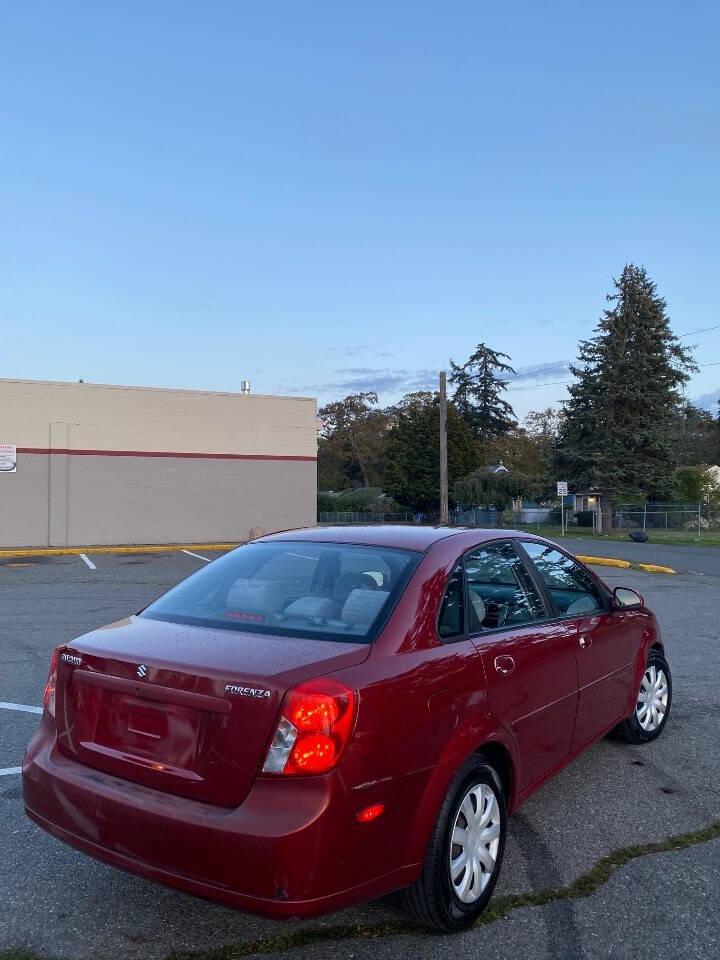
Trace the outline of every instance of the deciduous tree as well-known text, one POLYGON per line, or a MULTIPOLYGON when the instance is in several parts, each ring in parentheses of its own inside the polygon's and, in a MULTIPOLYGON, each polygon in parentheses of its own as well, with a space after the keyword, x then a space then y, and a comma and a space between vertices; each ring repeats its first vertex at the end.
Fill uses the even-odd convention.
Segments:
POLYGON ((691 466, 716 463, 718 451, 718 422, 710 412, 686 402, 681 405, 673 419, 672 430, 672 441, 674 457, 678 464, 691 466))
POLYGON ((377 483, 382 469, 382 462, 390 421, 388 414, 377 406, 378 398, 376 392, 366 392, 351 395, 322 407, 319 412, 321 426, 318 457, 319 489, 336 489, 341 485, 337 482, 344 476, 346 487, 360 486, 369 487, 377 483))

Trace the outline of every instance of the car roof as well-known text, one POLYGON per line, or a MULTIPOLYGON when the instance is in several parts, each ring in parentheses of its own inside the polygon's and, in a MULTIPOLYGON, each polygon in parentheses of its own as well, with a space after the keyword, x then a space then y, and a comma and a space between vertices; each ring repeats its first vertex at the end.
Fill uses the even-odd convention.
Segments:
POLYGON ((274 533, 262 538, 262 542, 282 541, 329 542, 390 547, 421 552, 425 551, 438 541, 463 534, 475 534, 477 544, 488 540, 520 537, 531 540, 535 537, 524 532, 503 528, 476 528, 449 526, 436 526, 392 524, 380 525, 343 525, 295 529, 274 533))

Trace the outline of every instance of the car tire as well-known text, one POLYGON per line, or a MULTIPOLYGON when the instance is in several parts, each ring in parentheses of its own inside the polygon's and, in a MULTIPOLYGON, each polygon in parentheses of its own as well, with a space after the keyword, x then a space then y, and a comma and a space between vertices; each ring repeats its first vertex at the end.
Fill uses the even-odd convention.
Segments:
POLYGON ((469 760, 453 778, 436 821, 420 875, 413 885, 401 892, 404 908, 423 926, 446 932, 462 931, 472 925, 490 900, 501 869, 507 828, 506 801, 499 776, 488 760, 479 754, 469 760), (468 860, 463 870, 462 855, 468 860))
POLYGON ((642 679, 634 712, 615 729, 622 739, 633 744, 645 744, 658 738, 667 724, 672 702, 672 679, 669 666, 663 655, 657 650, 651 650, 642 679))

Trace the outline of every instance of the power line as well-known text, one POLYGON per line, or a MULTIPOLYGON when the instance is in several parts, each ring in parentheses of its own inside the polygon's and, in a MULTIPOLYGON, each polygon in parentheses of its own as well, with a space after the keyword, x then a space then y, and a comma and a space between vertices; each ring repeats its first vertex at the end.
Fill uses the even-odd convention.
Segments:
POLYGON ((715 330, 720 328, 720 324, 706 328, 702 328, 688 332, 679 336, 679 338, 684 338, 696 334, 715 330))
MULTIPOLYGON (((547 386, 554 385, 568 385, 574 382, 574 380, 560 380, 556 381, 544 381, 539 383, 523 384, 516 381, 510 381, 506 389, 526 390, 537 389, 547 386)), ((702 369, 706 367, 720 366, 720 361, 697 365, 702 369)), ((720 324, 717 328, 720 329, 720 324)))
POLYGON ((564 380, 560 381, 544 381, 544 382, 526 385, 512 381, 511 381, 506 389, 518 389, 523 390, 539 388, 550 385, 567 384, 573 382, 570 380, 564 380))

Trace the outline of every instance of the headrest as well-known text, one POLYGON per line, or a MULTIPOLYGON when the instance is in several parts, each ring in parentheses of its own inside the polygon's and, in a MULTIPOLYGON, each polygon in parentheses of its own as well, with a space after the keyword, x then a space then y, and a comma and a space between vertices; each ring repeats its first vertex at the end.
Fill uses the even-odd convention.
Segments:
POLYGON ((591 596, 585 595, 576 600, 567 608, 566 613, 571 614, 577 614, 593 612, 597 609, 596 603, 591 596))
POLYGON ((478 622, 478 626, 481 626, 486 616, 486 608, 483 599, 478 594, 471 590, 469 592, 470 600, 478 622))
POLYGON ((389 592, 383 590, 353 589, 342 607, 341 620, 345 623, 357 626, 369 626, 375 619, 389 596, 389 592))
POLYGON ((299 617, 304 617, 310 619, 326 619, 334 617, 337 609, 336 605, 330 598, 326 597, 308 595, 299 598, 291 602, 283 611, 284 615, 299 617))
POLYGON ((241 578, 236 581, 230 589, 227 596, 226 604, 229 609, 244 610, 268 614, 278 612, 283 605, 284 599, 280 584, 274 581, 270 581, 241 578))

